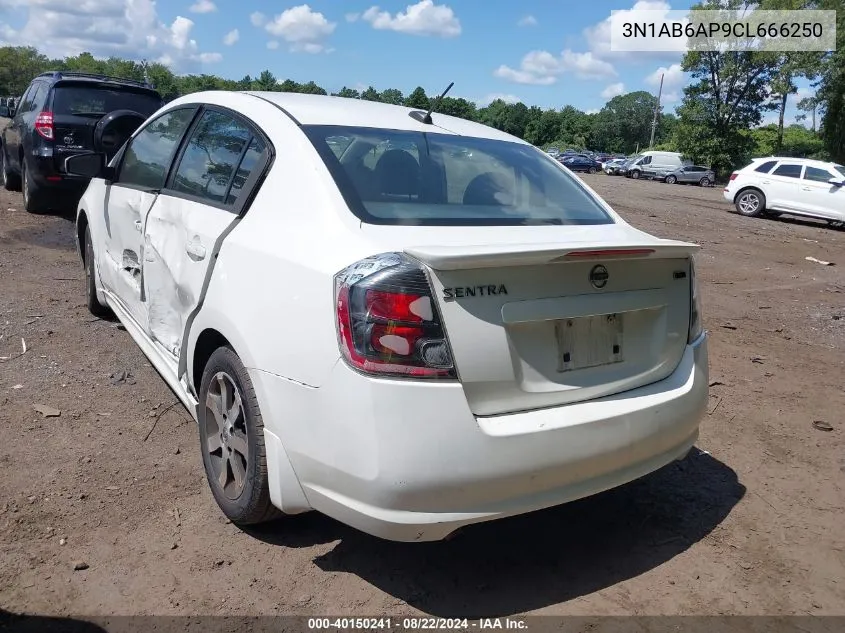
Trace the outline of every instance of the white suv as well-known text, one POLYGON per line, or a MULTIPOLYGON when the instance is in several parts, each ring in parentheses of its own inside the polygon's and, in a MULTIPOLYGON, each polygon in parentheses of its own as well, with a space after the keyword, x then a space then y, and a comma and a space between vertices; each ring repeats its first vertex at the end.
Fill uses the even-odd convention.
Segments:
POLYGON ((733 173, 724 191, 725 198, 735 204, 737 212, 743 215, 754 217, 766 215, 775 217, 783 213, 814 217, 827 220, 832 224, 845 223, 845 167, 831 162, 797 158, 768 157, 755 159, 746 167, 733 173))

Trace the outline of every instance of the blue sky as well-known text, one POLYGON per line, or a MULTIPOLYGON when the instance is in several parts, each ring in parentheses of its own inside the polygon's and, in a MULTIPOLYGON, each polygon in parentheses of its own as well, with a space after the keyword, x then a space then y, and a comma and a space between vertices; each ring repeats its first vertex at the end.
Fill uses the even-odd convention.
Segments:
MULTIPOLYGON (((483 104, 497 97, 555 109, 570 104, 586 111, 599 110, 610 97, 637 89, 656 93, 660 72, 665 73, 664 104, 669 112, 679 103, 687 78, 679 67, 679 53, 622 53, 609 51, 609 12, 635 8, 670 10, 689 8, 693 0, 632 0, 580 2, 576 0, 431 0, 312 0, 307 4, 277 0, 6 0, 0 0, 0 44, 33 45, 52 56, 72 55, 87 50, 98 56, 114 55, 162 61, 178 72, 205 72, 236 78, 270 69, 279 79, 313 80, 331 92, 343 87, 399 88, 406 94, 419 84, 431 95, 454 81, 452 94, 483 104)), ((801 84, 801 97, 810 94, 806 84, 801 84)), ((788 110, 788 120, 794 116, 794 106, 788 110)))

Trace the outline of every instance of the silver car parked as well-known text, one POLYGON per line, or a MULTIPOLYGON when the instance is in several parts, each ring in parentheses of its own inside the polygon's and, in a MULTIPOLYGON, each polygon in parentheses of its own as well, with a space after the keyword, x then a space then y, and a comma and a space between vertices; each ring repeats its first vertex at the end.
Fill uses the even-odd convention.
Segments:
POLYGON ((681 183, 692 184, 698 184, 701 186, 709 186, 715 182, 715 172, 707 167, 691 165, 687 165, 671 170, 662 171, 656 173, 654 179, 663 181, 669 184, 681 183))

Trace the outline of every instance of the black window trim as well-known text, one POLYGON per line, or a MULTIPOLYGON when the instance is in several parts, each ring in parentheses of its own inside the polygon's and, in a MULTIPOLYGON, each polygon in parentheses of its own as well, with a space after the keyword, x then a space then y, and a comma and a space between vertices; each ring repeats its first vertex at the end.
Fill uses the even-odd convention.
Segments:
POLYGON ((758 165, 754 170, 755 172, 769 175, 779 164, 779 161, 775 160, 766 160, 758 165), (761 169, 767 164, 771 165, 765 170, 761 169))
MULTIPOLYGON (((320 132, 326 128, 356 128, 372 130, 389 130, 390 128, 366 126, 353 126, 333 124, 310 124, 299 127, 322 160, 341 196, 350 210, 360 222, 370 225, 397 226, 476 226, 541 226, 547 224, 542 222, 526 224, 522 222, 505 223, 499 218, 457 218, 453 219, 435 218, 417 218, 412 221, 403 222, 395 218, 386 218, 373 215, 367 210, 352 181, 335 153, 325 141, 326 137, 320 132)), ((599 211, 604 215, 605 222, 573 222, 567 226, 614 225, 618 222, 599 200, 595 200, 595 194, 590 192, 581 179, 568 174, 565 166, 552 159, 563 174, 587 196, 593 198, 599 211)), ((427 140, 428 134, 440 134, 437 132, 420 132, 427 140)), ((406 133, 414 130, 397 129, 392 131, 406 133)), ((545 154, 540 148, 534 148, 539 154, 545 154)))
POLYGON ((160 193, 171 198, 181 199, 226 211, 240 217, 246 213, 275 159, 275 148, 267 136, 256 123, 234 110, 215 104, 200 104, 198 110, 183 137, 177 152, 172 161, 165 183, 160 193), (172 187, 176 172, 187 148, 188 142, 206 111, 212 111, 230 116, 245 126, 251 133, 234 170, 222 202, 218 202, 202 197, 175 190, 172 187), (256 138, 265 144, 263 164, 259 161, 242 188, 242 193, 233 205, 226 203, 232 184, 251 143, 256 138))
POLYGON ((165 177, 164 186, 166 186, 174 164, 174 159, 179 153, 188 133, 193 127, 200 109, 200 104, 181 104, 161 112, 154 118, 149 119, 143 126, 138 129, 119 151, 120 157, 119 161, 115 166, 115 180, 110 185, 149 193, 159 193, 164 189, 119 182, 119 178, 123 168, 126 156, 126 148, 144 131, 151 125, 163 117, 178 110, 195 110, 191 120, 182 136, 176 144, 176 149, 169 157, 169 163, 165 167, 165 177))

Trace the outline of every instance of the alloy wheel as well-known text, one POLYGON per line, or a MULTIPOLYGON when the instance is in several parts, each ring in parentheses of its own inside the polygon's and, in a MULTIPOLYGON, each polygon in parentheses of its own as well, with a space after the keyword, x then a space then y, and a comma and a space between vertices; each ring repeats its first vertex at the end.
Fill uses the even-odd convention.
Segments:
POLYGON ((247 432, 244 408, 240 392, 233 379, 225 372, 219 372, 211 379, 205 404, 206 412, 205 416, 207 443, 206 449, 209 454, 211 467, 217 484, 225 497, 233 500, 239 498, 244 489, 249 465, 249 437, 247 432))
POLYGON ((759 197, 753 193, 745 193, 738 199, 738 205, 742 213, 747 214, 752 214, 756 212, 760 205, 759 197))

